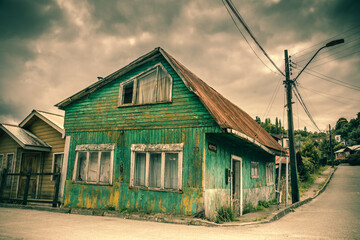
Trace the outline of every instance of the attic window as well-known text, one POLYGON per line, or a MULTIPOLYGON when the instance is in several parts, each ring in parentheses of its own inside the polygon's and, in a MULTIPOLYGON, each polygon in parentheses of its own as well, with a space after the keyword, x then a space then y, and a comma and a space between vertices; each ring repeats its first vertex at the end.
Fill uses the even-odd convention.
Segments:
POLYGON ((138 105, 159 103, 171 101, 172 78, 161 64, 158 64, 153 67, 120 84, 119 106, 138 105))

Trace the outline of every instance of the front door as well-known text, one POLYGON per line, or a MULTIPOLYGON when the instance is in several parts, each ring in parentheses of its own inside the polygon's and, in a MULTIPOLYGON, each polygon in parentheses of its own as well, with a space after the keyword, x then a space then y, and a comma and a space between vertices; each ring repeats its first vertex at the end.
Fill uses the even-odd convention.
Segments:
MULTIPOLYGON (((30 168, 32 173, 39 173, 40 167, 40 160, 41 154, 39 153, 24 153, 22 156, 21 167, 20 171, 23 173, 27 173, 30 168)), ((28 196, 30 198, 36 198, 37 193, 38 177, 39 176, 31 176, 30 180, 28 196)), ((20 180, 19 192, 18 196, 21 197, 23 196, 27 177, 26 176, 22 176, 20 180)))
POLYGON ((232 162, 232 190, 232 203, 233 209, 237 216, 241 216, 242 214, 242 200, 243 202, 242 195, 242 160, 240 157, 232 156, 231 162, 232 162))

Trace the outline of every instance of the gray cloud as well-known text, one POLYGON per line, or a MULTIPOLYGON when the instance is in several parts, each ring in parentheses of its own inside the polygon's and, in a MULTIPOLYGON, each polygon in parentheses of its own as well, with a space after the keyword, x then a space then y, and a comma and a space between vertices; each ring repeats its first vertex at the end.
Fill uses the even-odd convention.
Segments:
MULTIPOLYGON (((149 1, 145 0, 127 1, 45 1, 11 1, 0 1, 0 32, 7 33, 0 37, 0 122, 10 119, 17 120, 28 113, 32 108, 54 111, 53 105, 96 81, 97 76, 105 76, 122 67, 157 46, 161 46, 210 85, 253 116, 268 117, 281 117, 283 113, 283 86, 279 87, 277 96, 270 112, 263 116, 273 93, 282 77, 272 72, 262 64, 239 34, 221 1, 149 1)), ((323 0, 317 1, 274 0, 258 1, 232 0, 257 38, 278 65, 283 69, 283 50, 288 49, 292 53, 311 46, 359 24, 359 2, 346 0, 328 1, 323 0)), ((323 127, 340 115, 348 117, 357 112, 357 104, 349 100, 345 109, 340 102, 330 102, 319 95, 306 93, 310 104, 314 106, 314 112, 323 127)), ((359 54, 340 59, 314 69, 328 75, 358 85, 359 54)), ((345 89, 304 74, 300 83, 307 87, 340 96, 345 94, 354 99, 358 98, 358 92, 349 92, 345 89)), ((324 51, 320 56, 333 60, 332 51, 324 51)), ((253 47, 263 61, 270 65, 250 39, 253 47)), ((356 32, 349 32, 345 37, 357 38, 356 32)), ((356 41, 350 47, 349 52, 357 47, 356 41)), ((300 113, 301 118, 306 119, 305 115, 300 113)))

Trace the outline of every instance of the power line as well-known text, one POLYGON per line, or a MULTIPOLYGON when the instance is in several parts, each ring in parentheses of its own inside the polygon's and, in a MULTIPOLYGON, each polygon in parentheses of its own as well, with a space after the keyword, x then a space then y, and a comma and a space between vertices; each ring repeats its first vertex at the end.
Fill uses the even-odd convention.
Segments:
MULTIPOLYGON (((225 0, 228 5, 234 14, 243 26, 250 36, 266 57, 272 64, 277 70, 281 75, 285 76, 285 75, 277 66, 269 56, 260 44, 256 39, 252 33, 250 29, 247 25, 234 5, 231 0, 225 0)), ((222 0, 222 1, 225 6, 224 0, 222 0)))
MULTIPOLYGON (((320 61, 320 60, 329 58, 329 57, 337 55, 342 54, 347 51, 354 52, 351 50, 356 49, 358 49, 358 47, 360 44, 360 42, 354 45, 351 45, 346 48, 342 47, 345 45, 353 42, 356 40, 350 42, 346 42, 346 44, 342 44, 344 45, 335 49, 339 51, 332 51, 332 53, 327 55, 326 54, 330 52, 328 47, 326 53, 325 51, 325 56, 318 58, 314 59, 313 63, 314 62, 320 61)), ((303 62, 307 60, 309 60, 305 58, 300 60, 298 59, 296 59, 297 64, 298 63, 303 62)), ((360 39, 360 38, 359 39, 355 39, 358 40, 360 39)))
MULTIPOLYGON (((316 44, 292 54, 292 56, 298 55, 300 53, 305 51, 309 49, 312 49, 312 50, 307 52, 307 53, 297 56, 298 57, 308 54, 314 51, 313 49, 314 49, 318 48, 318 46, 327 42, 340 36, 344 36, 344 34, 349 32, 355 29, 360 28, 360 25, 359 25, 352 27, 349 29, 332 37, 317 43, 316 44)), ((360 30, 357 30, 353 35, 359 32, 360 30)))
MULTIPOLYGON (((360 87, 355 85, 351 84, 345 82, 332 77, 328 76, 325 75, 315 71, 311 69, 307 69, 303 72, 307 74, 318 78, 332 83, 340 86, 348 88, 353 90, 360 91, 360 87), (322 76, 319 76, 320 75, 322 76)), ((292 65, 293 68, 298 69, 300 69, 295 65, 297 64, 293 62, 292 63, 296 64, 294 65, 296 66, 292 65)), ((297 66, 301 67, 300 65, 297 66)))
POLYGON ((360 50, 358 51, 352 52, 346 55, 339 57, 333 59, 328 61, 322 62, 314 66, 312 66, 312 68, 322 65, 329 62, 344 58, 360 52, 360 50))
POLYGON ((227 11, 236 27, 242 36, 253 52, 256 56, 261 62, 264 66, 266 66, 271 72, 272 70, 272 72, 277 74, 278 73, 274 71, 260 58, 251 45, 244 35, 239 27, 236 22, 232 15, 227 6, 224 2, 224 0, 222 0, 223 3, 227 11))
MULTIPOLYGON (((314 92, 314 93, 322 95, 336 102, 342 103, 343 104, 347 104, 347 103, 340 101, 332 97, 334 96, 339 98, 343 98, 344 97, 332 95, 325 93, 321 91, 316 90, 303 87, 304 86, 299 85, 299 87, 308 91, 314 92)), ((354 100, 353 98, 352 100, 354 100)))
POLYGON ((299 103, 303 108, 305 112, 311 121, 317 129, 321 132, 321 131, 318 127, 313 118, 311 114, 303 100, 300 94, 296 85, 294 83, 294 87, 293 90, 294 94, 298 100, 299 103))

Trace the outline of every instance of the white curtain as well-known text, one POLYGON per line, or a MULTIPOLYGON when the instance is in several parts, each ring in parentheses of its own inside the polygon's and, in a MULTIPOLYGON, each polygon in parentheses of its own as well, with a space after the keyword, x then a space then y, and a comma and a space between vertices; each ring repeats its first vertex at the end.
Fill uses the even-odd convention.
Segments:
POLYGON ((161 154, 159 153, 152 153, 151 155, 150 153, 149 178, 149 187, 156 187, 160 188, 161 184, 161 154))
POLYGON ((85 170, 86 164, 87 152, 78 152, 78 173, 77 180, 81 181, 85 181, 85 170))
POLYGON ((160 102, 170 101, 170 90, 171 80, 169 74, 161 69, 163 68, 158 67, 159 69, 158 74, 158 78, 157 97, 157 101, 160 102))
POLYGON ((109 183, 110 177, 110 152, 101 152, 100 167, 100 182, 107 183, 109 183))
POLYGON ((92 182, 97 182, 98 180, 99 175, 98 170, 98 158, 99 152, 90 152, 89 155, 88 170, 87 181, 92 182))
POLYGON ((145 186, 145 182, 146 166, 146 154, 144 153, 136 153, 135 160, 135 183, 133 183, 137 186, 145 186))
POLYGON ((165 158, 165 180, 164 178, 165 184, 165 188, 176 189, 177 189, 178 185, 178 154, 176 153, 166 153, 165 158))
POLYGON ((156 92, 157 82, 156 69, 137 79, 137 89, 136 104, 156 103, 156 92))

